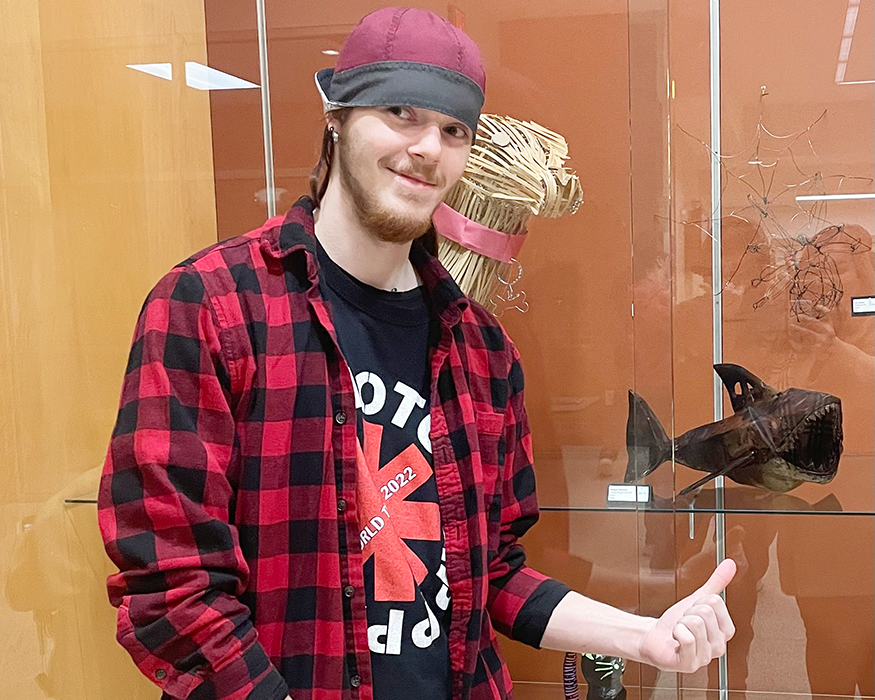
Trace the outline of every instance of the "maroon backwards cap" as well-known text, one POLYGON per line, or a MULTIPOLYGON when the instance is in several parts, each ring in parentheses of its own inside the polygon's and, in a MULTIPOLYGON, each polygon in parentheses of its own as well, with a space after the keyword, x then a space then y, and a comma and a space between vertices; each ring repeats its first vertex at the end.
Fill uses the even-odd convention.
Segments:
POLYGON ((378 10, 365 16, 347 37, 334 69, 318 71, 316 78, 327 109, 342 107, 399 105, 423 107, 454 116, 470 126, 475 131, 485 92, 485 73, 479 49, 469 37, 446 20, 431 12, 419 9, 391 7, 378 10))
POLYGON ((484 94, 486 80, 480 51, 474 42, 463 32, 448 21, 429 11, 410 8, 389 7, 378 10, 364 17, 348 36, 335 65, 335 73, 378 61, 407 61, 439 66, 466 76, 476 83, 484 94))

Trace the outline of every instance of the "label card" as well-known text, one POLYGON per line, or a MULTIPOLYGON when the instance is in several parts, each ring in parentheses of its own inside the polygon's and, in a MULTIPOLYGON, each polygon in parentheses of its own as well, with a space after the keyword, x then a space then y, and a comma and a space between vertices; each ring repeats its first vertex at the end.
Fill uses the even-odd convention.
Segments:
POLYGON ((852 297, 852 316, 869 315, 875 315, 875 297, 870 296, 868 297, 852 297))
POLYGON ((608 484, 607 498, 606 500, 608 505, 625 505, 638 503, 645 504, 650 503, 652 496, 652 489, 650 485, 620 484, 608 484))

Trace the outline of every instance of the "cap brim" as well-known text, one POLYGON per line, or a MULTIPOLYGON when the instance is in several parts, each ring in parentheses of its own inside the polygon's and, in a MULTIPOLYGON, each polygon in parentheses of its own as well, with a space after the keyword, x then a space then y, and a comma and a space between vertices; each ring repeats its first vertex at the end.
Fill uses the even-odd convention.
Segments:
POLYGON ((338 73, 331 69, 323 69, 316 73, 316 83, 323 101, 323 109, 327 111, 348 107, 409 106, 437 111, 460 120, 471 128, 476 135, 479 115, 484 101, 484 95, 479 85, 466 76, 439 66, 409 61, 382 61, 344 70, 338 73))
POLYGON ((317 89, 323 104, 323 111, 327 112, 343 106, 332 102, 328 97, 330 90, 331 83, 334 73, 334 68, 327 68, 319 71, 314 76, 317 89))

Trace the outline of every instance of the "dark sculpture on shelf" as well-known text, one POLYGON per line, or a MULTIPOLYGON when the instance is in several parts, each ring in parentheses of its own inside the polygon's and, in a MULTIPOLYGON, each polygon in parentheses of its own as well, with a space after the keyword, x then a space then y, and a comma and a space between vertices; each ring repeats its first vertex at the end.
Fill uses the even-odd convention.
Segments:
POLYGON ((567 653, 565 657, 563 672, 565 700, 579 700, 579 689, 577 669, 577 659, 580 655, 583 674, 588 686, 586 700, 626 700, 626 691, 622 683, 622 676, 625 669, 625 663, 622 658, 593 654, 585 654, 567 653))
POLYGON ((627 425, 628 464, 624 480, 629 483, 644 477, 673 456, 678 463, 709 474, 679 492, 685 495, 718 476, 726 476, 738 483, 755 486, 779 493, 789 491, 804 482, 828 483, 835 476, 842 451, 842 416, 840 399, 830 394, 795 388, 777 391, 744 368, 734 364, 719 364, 714 367, 729 394, 734 414, 720 421, 694 428, 672 441, 647 403, 634 392, 629 391, 629 415, 627 425))

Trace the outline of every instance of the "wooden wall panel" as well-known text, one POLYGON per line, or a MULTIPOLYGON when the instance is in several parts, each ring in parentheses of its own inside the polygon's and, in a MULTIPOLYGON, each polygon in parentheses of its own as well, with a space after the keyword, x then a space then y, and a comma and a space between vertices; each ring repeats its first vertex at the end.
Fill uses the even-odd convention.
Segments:
POLYGON ((185 86, 184 61, 206 62, 203 4, 192 1, 124 4, 98 0, 58 3, 5 0, 0 6, 4 18, 0 30, 0 391, 0 647, 4 697, 83 699, 156 697, 156 689, 142 677, 114 639, 114 611, 107 603, 104 581, 112 566, 102 552, 94 505, 65 505, 64 498, 94 492, 115 415, 132 330, 145 294, 173 264, 216 240, 215 203, 208 93, 185 86), (126 68, 127 64, 171 62, 174 80, 169 81, 126 68))

